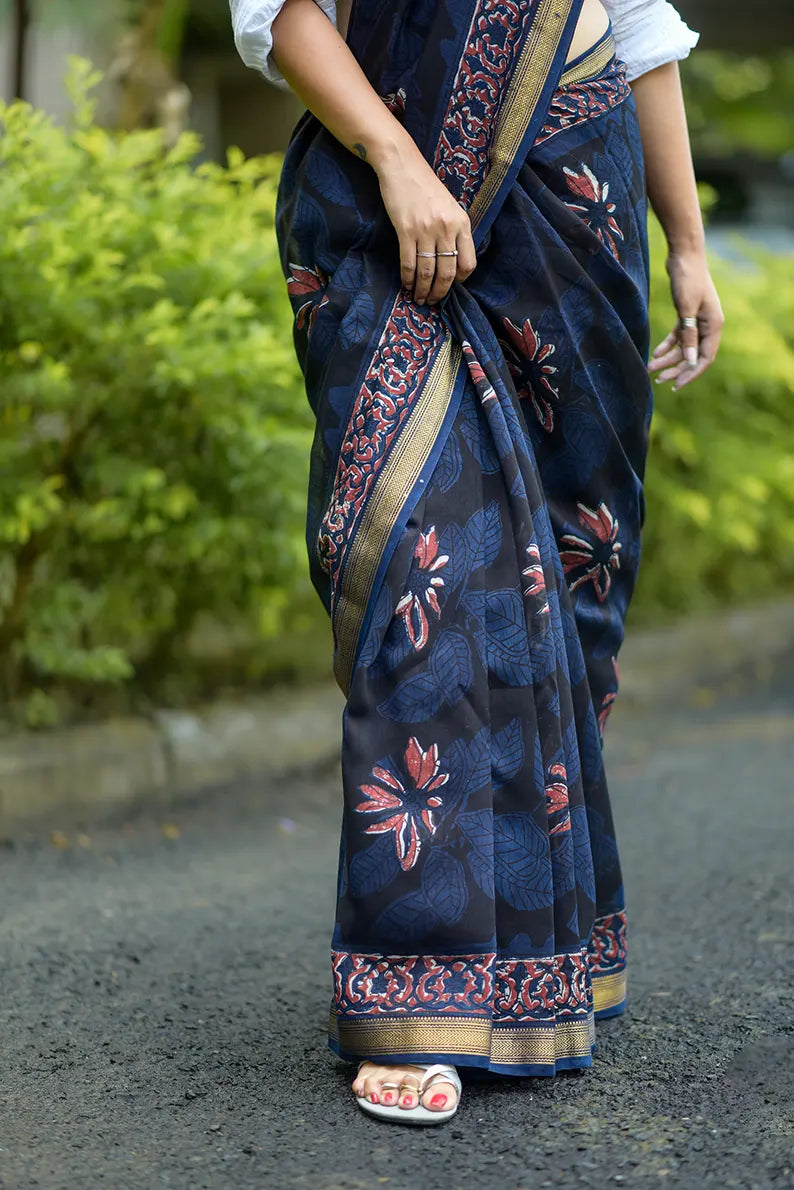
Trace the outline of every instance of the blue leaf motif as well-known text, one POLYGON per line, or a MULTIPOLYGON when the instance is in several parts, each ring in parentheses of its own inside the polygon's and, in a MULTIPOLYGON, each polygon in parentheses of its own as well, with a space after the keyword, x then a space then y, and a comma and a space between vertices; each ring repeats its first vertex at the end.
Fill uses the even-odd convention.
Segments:
POLYGON ((341 290, 357 293, 365 286, 367 279, 367 272, 364 260, 360 255, 347 255, 334 272, 332 278, 333 285, 341 290))
POLYGON ((387 886, 399 873, 400 869, 393 836, 389 833, 378 837, 368 848, 355 854, 349 865, 348 887, 350 896, 356 899, 367 897, 387 886))
POLYGON ((307 154, 306 171, 307 179, 322 196, 330 201, 350 208, 355 212, 356 206, 355 196, 350 180, 336 161, 325 153, 315 150, 307 154))
POLYGON ((512 907, 522 910, 533 910, 550 906, 553 900, 553 883, 547 835, 529 814, 514 813, 494 816, 494 867, 496 892, 512 907))
POLYGON ((492 781, 494 789, 500 788, 515 777, 524 764, 524 749, 523 736, 520 719, 514 718, 503 730, 492 737, 491 748, 492 781))
POLYGON ((380 914, 374 925, 375 934, 379 937, 401 943, 411 943, 419 941, 439 925, 439 917, 423 892, 419 891, 407 894, 393 902, 380 914))
POLYGON ((440 633, 431 653, 429 665, 438 689, 443 691, 443 699, 450 706, 456 705, 473 684, 473 673, 470 647, 467 640, 462 634, 452 630, 445 630, 440 633))
POLYGON ((381 630, 389 623, 391 607, 391 594, 388 586, 382 585, 368 629, 367 635, 360 656, 359 663, 365 666, 372 665, 377 655, 381 640, 381 630))
POLYGON ((466 858, 473 877, 480 889, 489 897, 493 897, 494 889, 493 850, 494 846, 493 825, 493 815, 490 809, 469 811, 459 814, 456 819, 456 824, 467 840, 466 858))
POLYGON ((486 620, 487 634, 488 664, 493 673, 508 685, 516 687, 530 685, 533 678, 523 603, 517 592, 513 588, 487 592, 486 598, 487 612, 486 620))
POLYGON ((368 293, 360 290, 351 301, 347 311, 339 324, 339 340, 342 347, 346 349, 367 339, 373 326, 375 315, 373 300, 368 293))
POLYGON ((546 767, 543 760, 542 747, 539 734, 536 732, 534 739, 533 764, 533 772, 536 795, 543 797, 546 785, 546 767))
POLYGON ((566 607, 561 611, 563 628, 565 635, 570 680, 572 687, 578 684, 586 675, 586 669, 580 640, 573 613, 566 607))
POLYGON ((478 509, 468 520, 465 527, 466 539, 471 571, 483 566, 490 566, 495 559, 501 546, 502 536, 502 526, 497 502, 494 501, 484 509, 478 509))
POLYGON ((441 768, 450 774, 450 780, 446 789, 450 791, 445 797, 445 804, 451 801, 452 790, 456 794, 459 805, 489 782, 491 770, 489 739, 488 727, 482 727, 468 743, 457 739, 441 760, 441 768))
POLYGON ((466 625, 470 636, 473 640, 482 665, 487 669, 487 642, 485 626, 485 616, 486 610, 484 589, 479 588, 466 592, 461 601, 472 620, 466 625))
POLYGON ((377 668, 379 673, 389 673, 410 653, 412 648, 410 640, 405 630, 405 626, 401 618, 394 618, 391 623, 386 633, 380 653, 377 659, 377 668))
POLYGON ((428 669, 404 679, 378 708, 379 712, 392 721, 403 723, 424 722, 438 711, 444 702, 445 692, 437 685, 435 677, 428 669))
POLYGON ((457 922, 465 911, 468 901, 468 894, 463 866, 458 860, 442 850, 431 850, 424 867, 422 877, 422 890, 427 900, 444 925, 451 926, 457 922))
POLYGON ((464 442, 484 473, 489 474, 497 473, 501 465, 487 423, 481 425, 477 412, 477 408, 472 402, 464 400, 459 415, 458 421, 464 442))
POLYGON ((557 666, 557 640, 553 631, 541 631, 533 632, 530 643, 530 661, 531 669, 534 680, 538 681, 555 673, 557 666))
POLYGON ((440 552, 448 556, 449 561, 443 572, 445 583, 445 590, 448 597, 467 578, 470 570, 468 551, 468 543, 465 530, 452 522, 442 532, 439 540, 440 552))
POLYGON ((462 469, 462 458, 456 435, 452 430, 448 436, 434 473, 433 479, 442 493, 447 493, 454 485, 460 476, 462 469))

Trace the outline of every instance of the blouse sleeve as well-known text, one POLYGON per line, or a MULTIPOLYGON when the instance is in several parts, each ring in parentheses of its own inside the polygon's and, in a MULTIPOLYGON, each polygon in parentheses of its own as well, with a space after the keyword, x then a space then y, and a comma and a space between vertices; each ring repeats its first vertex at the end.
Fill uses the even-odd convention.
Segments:
POLYGON ((699 34, 690 30, 673 6, 663 0, 602 0, 610 15, 618 56, 626 64, 628 81, 632 80, 666 63, 686 58, 699 39, 699 34))
MULTIPOLYGON (((231 15, 236 47, 246 65, 261 72, 269 81, 277 85, 287 86, 271 58, 273 42, 271 29, 274 21, 286 0, 230 0, 231 15)), ((336 0, 314 0, 332 22, 336 25, 336 0)))

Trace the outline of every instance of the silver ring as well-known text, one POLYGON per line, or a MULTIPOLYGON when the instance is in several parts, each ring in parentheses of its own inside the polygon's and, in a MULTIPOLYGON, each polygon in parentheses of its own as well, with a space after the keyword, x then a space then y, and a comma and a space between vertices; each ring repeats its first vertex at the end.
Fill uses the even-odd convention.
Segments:
POLYGON ((697 328, 699 324, 697 317, 683 317, 679 319, 681 328, 697 328))
POLYGON ((436 253, 437 256, 444 257, 456 257, 459 255, 458 250, 454 250, 450 251, 440 251, 436 253))
POLYGON ((422 252, 419 251, 415 254, 419 257, 434 258, 439 254, 434 252, 422 252))

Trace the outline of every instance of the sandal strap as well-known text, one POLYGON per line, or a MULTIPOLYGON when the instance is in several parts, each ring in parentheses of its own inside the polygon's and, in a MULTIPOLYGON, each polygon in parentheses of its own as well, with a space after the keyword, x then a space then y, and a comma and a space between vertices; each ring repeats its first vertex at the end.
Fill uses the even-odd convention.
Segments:
POLYGON ((426 1067, 421 1084, 421 1096, 435 1083, 443 1081, 448 1083, 454 1087, 460 1099, 462 1088, 461 1081, 455 1066, 443 1064, 437 1064, 426 1067))

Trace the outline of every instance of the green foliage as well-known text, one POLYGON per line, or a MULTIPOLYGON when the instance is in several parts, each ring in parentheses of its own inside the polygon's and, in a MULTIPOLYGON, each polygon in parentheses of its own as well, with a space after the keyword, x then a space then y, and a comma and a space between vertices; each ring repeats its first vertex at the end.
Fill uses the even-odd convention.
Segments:
POLYGON ((740 152, 773 157, 790 151, 794 142, 794 52, 790 49, 759 56, 701 50, 682 63, 681 70, 691 136, 695 156, 724 157, 740 152))
MULTIPOLYGON (((76 122, 71 132, 57 127, 43 114, 21 103, 1 109, 0 366, 0 680, 5 698, 19 701, 38 691, 27 710, 32 721, 53 719, 46 696, 68 690, 79 697, 137 679, 140 689, 158 692, 201 614, 252 625, 257 642, 281 634, 308 600, 302 528, 311 428, 291 341, 291 319, 272 230, 278 161, 230 153, 228 167, 191 164, 199 145, 189 135, 168 151, 158 131, 114 136, 93 125, 88 89, 96 80, 85 63, 71 63, 76 122)), ((255 650, 245 658, 245 675, 255 677, 265 663, 255 650)))
MULTIPOLYGON (((308 583, 303 527, 311 422, 292 348, 291 320, 273 234, 277 159, 245 160, 233 150, 227 167, 194 164, 197 142, 190 136, 168 151, 158 131, 113 136, 93 125, 88 65, 72 63, 75 127, 65 131, 25 104, 0 109, 0 201, 4 214, 0 255, 0 684, 10 716, 43 728, 72 715, 105 713, 110 707, 184 701, 233 685, 327 672, 330 649, 324 613, 308 583)), ((725 602, 752 600, 794 586, 794 454, 790 419, 794 389, 794 297, 790 261, 748 252, 746 268, 714 262, 728 321, 720 361, 702 380, 678 393, 658 387, 649 474, 645 555, 634 616, 646 622, 725 602)), ((654 333, 658 342, 672 322, 660 233, 652 224, 654 333)))
MULTIPOLYGON (((656 403, 647 480, 648 513, 644 541, 644 554, 634 614, 643 623, 721 604, 748 602, 794 588, 794 294, 791 259, 745 248, 746 264, 737 265, 714 259, 711 266, 727 320, 717 363, 697 381, 675 393, 669 384, 655 388, 656 403)), ((665 247, 658 223, 651 221, 653 344, 665 337, 674 319, 664 267, 665 247)))

